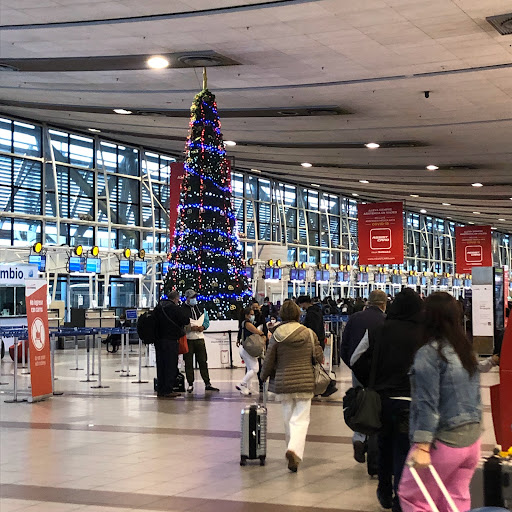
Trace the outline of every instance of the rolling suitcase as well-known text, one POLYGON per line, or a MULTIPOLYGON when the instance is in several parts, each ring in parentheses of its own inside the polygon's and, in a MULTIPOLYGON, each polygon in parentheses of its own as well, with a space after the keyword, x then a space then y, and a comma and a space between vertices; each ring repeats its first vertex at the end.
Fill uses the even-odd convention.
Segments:
POLYGON ((483 486, 484 502, 485 506, 507 507, 508 508, 512 507, 512 448, 508 453, 502 454, 498 453, 486 459, 483 466, 483 486))
MULTIPOLYGON (((429 469, 444 497, 453 512, 464 512, 459 510, 453 500, 433 465, 429 465, 429 469)), ((414 479, 428 503, 432 511, 433 512, 439 512, 438 508, 420 477, 416 469, 411 466, 409 468, 414 479)), ((507 509, 498 507, 485 507, 481 508, 475 509, 469 512, 507 512, 507 509)))
POLYGON ((245 466, 248 460, 255 460, 259 459, 261 466, 265 465, 267 438, 267 410, 266 406, 267 388, 267 384, 263 383, 263 405, 254 404, 244 407, 241 412, 241 450, 240 465, 245 466))

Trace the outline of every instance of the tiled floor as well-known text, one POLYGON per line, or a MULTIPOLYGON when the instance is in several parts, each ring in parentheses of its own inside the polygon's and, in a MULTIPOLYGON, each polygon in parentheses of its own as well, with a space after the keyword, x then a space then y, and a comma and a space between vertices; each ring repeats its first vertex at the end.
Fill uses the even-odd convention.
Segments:
MULTIPOLYGON (((367 476, 365 467, 352 459, 351 433, 342 420, 341 396, 349 386, 349 370, 343 369, 337 371, 339 392, 329 398, 314 402, 304 461, 297 474, 288 473, 284 458, 284 431, 279 403, 269 402, 269 440, 266 466, 239 467, 239 428, 241 407, 255 399, 242 397, 233 388, 244 370, 211 370, 212 382, 222 390, 205 397, 203 382, 197 382, 194 394, 170 401, 156 401, 152 389, 153 368, 143 368, 142 376, 148 383, 134 384, 138 377, 121 378, 115 371, 120 369, 120 355, 103 353, 103 384, 111 387, 103 389, 91 389, 97 383, 83 383, 84 371, 70 371, 74 364, 72 353, 58 352, 56 358, 56 389, 65 393, 42 403, 4 403, 12 389, 13 364, 8 357, 3 360, 1 381, 10 383, 0 387, 0 511, 66 512, 75 511, 89 512, 135 510, 144 511, 249 512, 330 511, 379 511, 375 496, 376 482, 367 476)), ((484 450, 491 451, 494 442, 489 407, 489 385, 498 382, 497 371, 482 376, 485 417, 484 450)), ((30 377, 19 375, 20 389, 26 393, 30 377)), ((137 354, 131 356, 132 373, 137 373, 137 354)))

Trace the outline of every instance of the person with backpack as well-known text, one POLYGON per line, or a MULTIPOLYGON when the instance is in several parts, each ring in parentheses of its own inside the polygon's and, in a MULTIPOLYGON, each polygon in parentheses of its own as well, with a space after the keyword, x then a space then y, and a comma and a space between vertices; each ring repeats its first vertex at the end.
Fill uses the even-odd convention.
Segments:
POLYGON ((157 397, 161 399, 173 398, 181 395, 178 393, 174 393, 173 388, 178 372, 178 340, 185 334, 184 327, 190 324, 190 319, 186 312, 180 307, 180 296, 177 290, 172 290, 168 297, 163 296, 153 313, 155 325, 155 346, 158 386, 157 397))
POLYGON ((237 345, 239 349, 240 356, 245 363, 247 371, 244 377, 240 383, 235 387, 243 395, 251 395, 251 384, 254 377, 257 376, 258 370, 258 361, 257 357, 251 355, 244 349, 244 340, 254 334, 256 334, 262 337, 262 348, 264 341, 264 332, 255 327, 256 321, 254 311, 251 306, 247 306, 242 313, 242 320, 240 326, 240 341, 237 341, 237 345))

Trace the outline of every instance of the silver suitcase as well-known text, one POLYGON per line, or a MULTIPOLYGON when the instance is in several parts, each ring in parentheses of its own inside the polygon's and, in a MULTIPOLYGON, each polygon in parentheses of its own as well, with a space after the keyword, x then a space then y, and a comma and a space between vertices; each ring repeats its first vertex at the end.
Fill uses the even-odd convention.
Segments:
POLYGON ((255 404, 249 405, 243 408, 241 412, 241 452, 240 465, 245 466, 248 460, 260 460, 260 466, 265 465, 267 441, 267 419, 266 396, 266 382, 263 393, 264 401, 263 405, 255 404))

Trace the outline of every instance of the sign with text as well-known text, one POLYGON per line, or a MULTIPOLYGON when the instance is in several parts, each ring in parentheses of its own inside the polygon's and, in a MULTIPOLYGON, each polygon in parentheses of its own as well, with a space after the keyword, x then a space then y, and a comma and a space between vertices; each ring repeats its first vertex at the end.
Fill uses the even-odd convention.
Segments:
POLYGON ((51 369, 50 336, 48 323, 47 300, 47 284, 46 280, 26 280, 26 301, 29 349, 30 355, 31 386, 32 400, 36 400, 41 399, 53 393, 53 387, 51 369))
POLYGON ((471 273, 472 267, 492 267, 492 238, 490 226, 466 226, 462 227, 456 227, 456 273, 471 273))
POLYGON ((169 249, 172 249, 174 240, 177 218, 178 220, 178 207, 180 203, 181 184, 185 173, 184 163, 172 163, 170 166, 170 206, 169 213, 170 217, 169 221, 170 237, 169 249))
POLYGON ((389 202, 385 203, 358 204, 358 224, 359 258, 359 265, 394 264, 402 264, 404 256, 403 235, 403 204, 399 202, 389 202))

